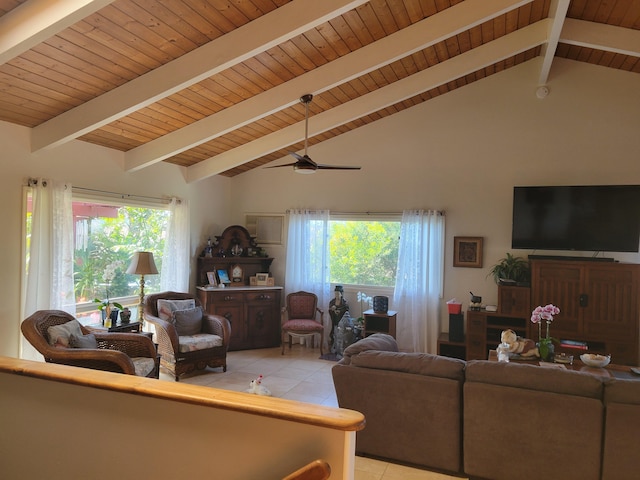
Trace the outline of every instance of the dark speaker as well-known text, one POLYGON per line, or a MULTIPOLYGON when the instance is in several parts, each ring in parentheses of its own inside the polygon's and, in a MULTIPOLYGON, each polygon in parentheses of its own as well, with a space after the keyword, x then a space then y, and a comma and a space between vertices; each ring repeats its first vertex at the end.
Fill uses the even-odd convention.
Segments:
POLYGON ((464 342, 464 314, 460 314, 449 314, 449 340, 453 342, 464 342))

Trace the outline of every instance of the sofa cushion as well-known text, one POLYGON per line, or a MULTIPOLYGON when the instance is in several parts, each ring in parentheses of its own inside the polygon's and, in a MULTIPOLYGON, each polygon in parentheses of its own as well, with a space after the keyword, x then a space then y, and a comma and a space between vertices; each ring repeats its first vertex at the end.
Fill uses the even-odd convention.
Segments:
POLYGON ((47 332, 49 344, 53 346, 57 346, 68 347, 71 335, 74 335, 78 337, 83 335, 81 328, 81 324, 76 320, 74 319, 63 324, 55 325, 48 328, 47 332))
POLYGON ((358 367, 386 370, 428 376, 452 379, 462 382, 464 379, 465 362, 463 360, 430 354, 424 353, 408 353, 370 350, 361 353, 351 358, 351 365, 358 367))
POLYGON ((189 336, 197 334, 202 331, 202 319, 203 313, 202 308, 199 306, 192 309, 173 311, 173 322, 175 326, 177 334, 180 336, 189 336))
POLYGON ((617 403, 635 405, 640 405, 640 382, 636 380, 630 380, 617 379, 609 381, 605 386, 604 395, 604 400, 606 405, 613 403, 617 403))
POLYGON ((588 373, 559 369, 542 368, 536 365, 497 362, 484 360, 472 360, 467 363, 465 376, 467 381, 529 389, 534 390, 602 399, 604 394, 603 379, 588 373))
POLYGON ((195 299, 176 300, 160 299, 157 302, 158 318, 168 321, 172 321, 174 311, 181 310, 191 309, 195 308, 195 299))
POLYGON ((98 349, 98 346, 96 338, 94 334, 81 335, 79 336, 72 334, 69 340, 69 346, 73 348, 98 349))
POLYGON ((339 363, 347 365, 351 363, 351 358, 365 351, 372 350, 398 352, 398 347, 395 338, 389 335, 380 333, 376 333, 348 346, 343 353, 343 357, 339 363))

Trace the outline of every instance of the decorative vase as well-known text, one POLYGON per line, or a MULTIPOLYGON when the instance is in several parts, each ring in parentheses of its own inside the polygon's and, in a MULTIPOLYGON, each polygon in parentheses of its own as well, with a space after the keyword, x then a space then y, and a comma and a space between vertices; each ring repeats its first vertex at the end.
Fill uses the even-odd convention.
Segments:
POLYGON ((125 307, 120 313, 120 316, 121 324, 128 324, 130 321, 131 313, 130 309, 125 307))
POLYGON ((538 348, 541 360, 545 362, 553 362, 555 357, 555 347, 553 343, 547 340, 548 341, 541 341, 536 344, 538 348))
POLYGON ((375 313, 386 313, 388 310, 388 297, 384 296, 374 296, 373 299, 373 309, 375 313))

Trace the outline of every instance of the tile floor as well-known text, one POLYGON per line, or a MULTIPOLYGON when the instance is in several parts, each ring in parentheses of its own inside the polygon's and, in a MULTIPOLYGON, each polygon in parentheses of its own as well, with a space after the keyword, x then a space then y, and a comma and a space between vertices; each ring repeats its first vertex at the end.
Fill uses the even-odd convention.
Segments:
MULTIPOLYGON (((319 349, 314 349, 301 345, 293 345, 291 352, 286 348, 284 357, 279 347, 275 348, 229 352, 227 359, 227 372, 223 373, 220 369, 211 369, 184 375, 180 382, 236 391, 246 391, 249 387, 249 383, 259 375, 263 375, 263 384, 272 392, 273 396, 310 403, 334 407, 338 406, 330 370, 335 362, 319 359, 319 349)), ((356 457, 355 480, 434 480, 461 479, 455 477, 362 457, 356 457)), ((173 381, 173 377, 161 371, 160 380, 173 381)))

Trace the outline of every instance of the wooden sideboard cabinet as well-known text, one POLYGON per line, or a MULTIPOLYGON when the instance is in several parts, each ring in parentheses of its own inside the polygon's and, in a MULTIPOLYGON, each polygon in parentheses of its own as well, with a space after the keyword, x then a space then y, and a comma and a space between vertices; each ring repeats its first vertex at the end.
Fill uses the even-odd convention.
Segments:
MULTIPOLYGON (((531 301, 532 307, 551 303, 559 307, 561 312, 554 320, 551 326, 551 334, 554 338, 576 340, 586 342, 591 352, 612 354, 612 362, 619 364, 638 365, 640 362, 638 345, 640 316, 640 265, 614 262, 546 259, 531 259, 532 280, 531 301)), ((533 325, 529 325, 529 335, 533 338, 537 338, 537 328, 533 325)))
POLYGON ((281 334, 281 303, 282 287, 233 287, 208 290, 198 286, 198 296, 206 312, 223 316, 228 319, 231 325, 231 336, 229 350, 238 350, 275 347, 280 346, 281 334))

